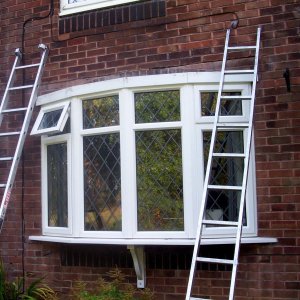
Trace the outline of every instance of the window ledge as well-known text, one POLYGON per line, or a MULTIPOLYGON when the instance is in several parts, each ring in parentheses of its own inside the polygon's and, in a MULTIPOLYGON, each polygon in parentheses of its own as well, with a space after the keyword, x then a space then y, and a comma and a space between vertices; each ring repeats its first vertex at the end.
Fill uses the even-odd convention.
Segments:
MULTIPOLYGON (((29 236, 29 240, 33 241, 48 242, 62 243, 71 244, 91 244, 114 245, 194 245, 195 239, 111 239, 89 238, 74 238, 68 237, 46 236, 29 236)), ((244 237, 241 241, 242 244, 255 244, 274 243, 278 242, 277 238, 267 237, 244 237)), ((235 239, 233 238, 207 238, 202 240, 204 245, 212 245, 235 244, 235 239)))

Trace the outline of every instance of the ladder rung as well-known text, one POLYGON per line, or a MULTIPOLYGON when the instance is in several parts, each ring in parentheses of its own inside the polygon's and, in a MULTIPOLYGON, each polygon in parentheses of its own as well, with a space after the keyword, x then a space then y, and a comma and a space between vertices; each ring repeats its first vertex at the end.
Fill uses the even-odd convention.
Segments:
POLYGON ((213 153, 213 155, 212 153, 213 157, 217 157, 232 158, 236 157, 237 158, 245 158, 245 154, 243 153, 213 153))
POLYGON ((236 51, 245 50, 252 50, 254 49, 255 51, 256 47, 257 46, 231 46, 226 49, 236 51))
POLYGON ((25 111, 28 109, 25 107, 21 107, 23 108, 16 108, 3 110, 2 113, 7 113, 14 112, 25 111))
POLYGON ((6 184, 0 184, 0 188, 5 188, 6 186, 6 184))
POLYGON ((238 186, 222 185, 208 185, 208 189, 221 190, 234 190, 238 191, 242 190, 242 186, 238 186))
POLYGON ((254 70, 248 70, 244 69, 246 70, 226 70, 225 69, 224 74, 250 74, 254 73, 254 70))
POLYGON ((10 132, 0 133, 0 137, 10 136, 17 135, 18 135, 22 132, 17 131, 19 132, 10 132))
POLYGON ((32 64, 20 66, 18 66, 14 69, 22 69, 34 67, 38 67, 41 65, 38 63, 36 64, 32 64))
POLYGON ((9 161, 13 160, 13 157, 0 157, 0 161, 9 161))
POLYGON ((221 96, 221 99, 232 100, 250 100, 252 99, 251 95, 247 96, 221 96))
POLYGON ((228 221, 211 220, 203 220, 203 224, 206 225, 214 225, 218 226, 216 225, 225 226, 238 226, 238 222, 228 221))
POLYGON ((26 89, 31 88, 35 85, 23 85, 25 86, 21 86, 13 87, 9 88, 9 90, 15 90, 26 89))
POLYGON ((220 129, 224 129, 233 128, 231 129, 240 128, 247 128, 249 127, 249 123, 217 123, 217 128, 220 129))
POLYGON ((229 264, 234 265, 237 264, 233 261, 235 260, 221 259, 213 258, 203 257, 197 257, 197 261, 202 262, 214 263, 221 264, 229 264))

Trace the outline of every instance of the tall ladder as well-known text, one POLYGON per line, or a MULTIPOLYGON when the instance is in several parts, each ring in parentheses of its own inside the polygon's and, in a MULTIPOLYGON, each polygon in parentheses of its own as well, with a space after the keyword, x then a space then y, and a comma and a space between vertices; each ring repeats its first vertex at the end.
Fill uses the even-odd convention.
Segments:
MULTIPOLYGON (((2 229, 3 224, 7 208, 9 203, 14 182, 18 166, 22 153, 23 147, 33 111, 35 105, 43 71, 48 54, 48 47, 41 43, 38 47, 41 51, 40 63, 25 65, 21 65, 22 59, 22 54, 19 48, 15 50, 15 59, 1 103, 0 110, 0 139, 5 137, 7 142, 11 139, 15 139, 16 144, 14 152, 6 156, 0 157, 0 164, 4 163, 8 164, 8 176, 3 179, 4 175, 0 174, 1 176, 0 189, 2 189, 2 199, 0 209, 0 234, 2 229), (33 84, 14 86, 17 77, 21 77, 17 73, 18 69, 19 73, 27 69, 31 69, 36 72, 34 74, 35 78, 33 84), (9 126, 3 126, 3 120, 7 117, 14 118, 18 119, 21 113, 23 115, 23 119, 20 131, 13 131, 6 128, 9 126), (24 107, 15 107, 12 93, 17 91, 21 91, 26 96, 24 107)), ((0 140, 0 150, 5 143, 0 140)))
POLYGON ((192 296, 192 291, 194 276, 197 267, 197 263, 208 263, 230 265, 232 266, 230 287, 228 299, 232 300, 234 297, 235 284, 237 272, 238 258, 241 240, 245 199, 246 193, 252 135, 254 105, 257 75, 260 38, 261 28, 257 29, 256 46, 229 46, 230 29, 227 30, 222 67, 215 112, 214 121, 211 138, 203 190, 202 200, 200 209, 198 226, 196 236, 186 296, 186 300, 208 299, 206 298, 199 298, 192 296), (208 226, 212 227, 229 227, 235 229, 235 244, 234 248, 233 259, 216 258, 200 256, 200 247, 202 246, 203 234, 203 229, 208 226), (239 204, 237 220, 210 220, 206 219, 206 211, 209 193, 213 191, 222 192, 222 191, 235 193, 238 192, 239 196, 234 199, 228 199, 232 201, 239 201, 239 204), (214 183, 212 168, 213 160, 220 158, 227 160, 238 158, 243 159, 243 173, 241 181, 241 185, 219 185, 214 183), (222 101, 246 101, 250 101, 250 110, 247 122, 243 123, 226 123, 221 121, 221 106, 222 101), (227 76, 248 74, 252 77, 252 86, 250 95, 244 96, 232 96, 224 95, 224 87, 227 76), (230 153, 225 151, 219 152, 217 145, 218 133, 227 131, 241 131, 243 137, 245 132, 246 137, 244 141, 243 153, 230 153), (254 65, 253 69, 242 70, 226 69, 226 64, 228 61, 228 54, 233 51, 237 52, 242 51, 254 51, 254 65))

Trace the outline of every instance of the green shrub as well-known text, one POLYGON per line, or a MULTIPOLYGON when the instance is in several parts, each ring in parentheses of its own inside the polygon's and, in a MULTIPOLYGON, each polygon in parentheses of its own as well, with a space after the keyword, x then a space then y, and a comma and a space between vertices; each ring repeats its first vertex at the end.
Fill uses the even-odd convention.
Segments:
POLYGON ((18 278, 14 281, 7 281, 5 273, 4 265, 2 261, 0 261, 0 300, 57 300, 57 297, 54 291, 50 287, 43 283, 43 278, 36 279, 31 283, 25 291, 23 291, 24 283, 25 282, 24 278, 18 278))
POLYGON ((108 272, 109 281, 105 280, 102 276, 98 280, 96 286, 93 291, 88 291, 86 283, 78 282, 73 292, 73 298, 77 300, 152 300, 153 296, 152 292, 148 289, 140 290, 134 288, 132 284, 126 282, 126 278, 124 274, 117 268, 108 272))

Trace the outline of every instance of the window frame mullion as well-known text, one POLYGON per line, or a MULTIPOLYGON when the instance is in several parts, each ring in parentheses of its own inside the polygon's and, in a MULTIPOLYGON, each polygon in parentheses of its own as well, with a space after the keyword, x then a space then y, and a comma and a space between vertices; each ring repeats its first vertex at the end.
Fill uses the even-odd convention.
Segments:
POLYGON ((83 176, 84 173, 83 168, 83 154, 82 137, 81 133, 82 129, 82 102, 80 98, 74 98, 71 102, 71 107, 72 115, 71 122, 72 144, 72 163, 73 167, 72 178, 73 187, 72 191, 73 213, 72 211, 73 219, 73 232, 74 236, 84 236, 83 232, 84 224, 84 214, 80 213, 84 210, 83 201, 84 197, 83 176))
POLYGON ((135 138, 134 125, 135 114, 134 113, 134 93, 128 89, 122 89, 119 93, 120 130, 121 176, 121 191, 122 223, 122 231, 124 238, 132 238, 137 229, 137 219, 136 172, 135 138))

